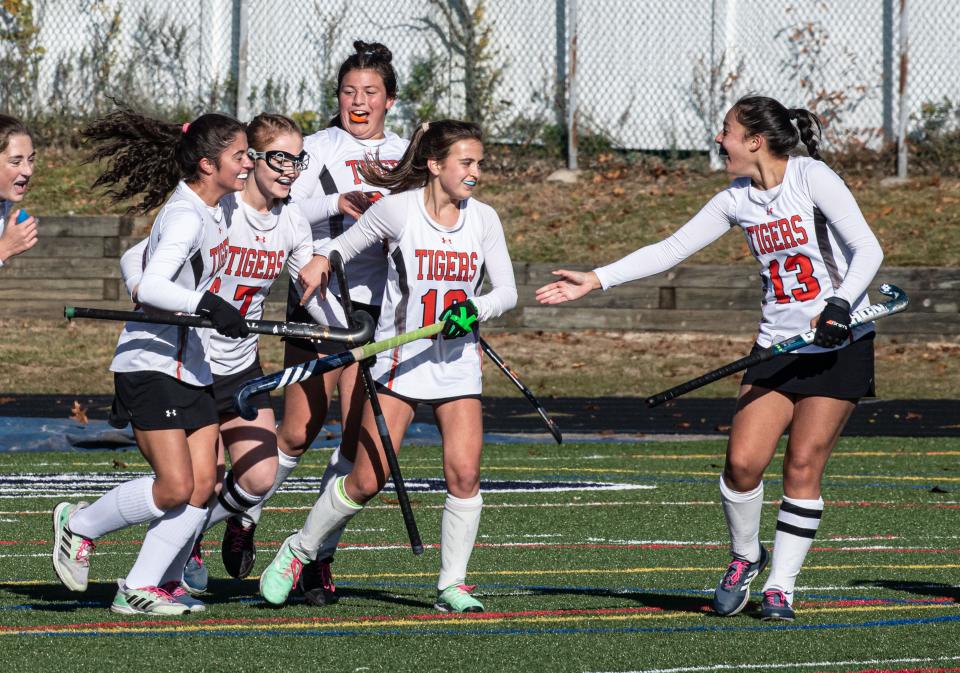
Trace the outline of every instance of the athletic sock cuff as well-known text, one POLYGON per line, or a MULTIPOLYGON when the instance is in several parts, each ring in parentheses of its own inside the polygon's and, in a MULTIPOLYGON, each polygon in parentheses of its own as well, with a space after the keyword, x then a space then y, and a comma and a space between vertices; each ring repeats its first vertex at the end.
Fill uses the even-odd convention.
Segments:
POLYGON ((334 496, 333 500, 334 504, 341 504, 350 510, 359 510, 363 508, 363 505, 358 504, 350 498, 346 492, 344 484, 345 477, 338 477, 334 483, 334 496))
POLYGON ((225 479, 223 488, 217 497, 219 504, 226 510, 235 514, 241 514, 258 504, 264 499, 264 495, 254 495, 247 492, 237 483, 231 470, 227 474, 225 479))
POLYGON ((468 498, 460 498, 448 493, 444 505, 445 508, 453 511, 473 511, 482 508, 483 501, 480 491, 473 496, 468 498))
POLYGON ((278 449, 278 460, 281 465, 290 469, 294 469, 299 463, 301 456, 291 456, 278 449))
POLYGON ((781 508, 784 504, 786 505, 809 510, 817 510, 822 511, 824 508, 824 502, 822 497, 815 500, 811 499, 795 499, 784 495, 782 498, 782 503, 781 508))
POLYGON ((329 469, 339 476, 346 476, 353 470, 354 462, 345 457, 342 452, 339 445, 332 453, 328 465, 329 469))
POLYGON ((155 481, 153 477, 143 477, 122 484, 117 491, 117 501, 120 514, 128 525, 144 522, 164 516, 165 511, 157 506, 154 500, 152 490, 155 481))
POLYGON ((736 491, 727 485, 722 475, 720 478, 720 491, 722 496, 727 500, 733 502, 746 502, 751 501, 757 498, 762 498, 764 491, 763 481, 755 488, 746 492, 742 492, 736 491))

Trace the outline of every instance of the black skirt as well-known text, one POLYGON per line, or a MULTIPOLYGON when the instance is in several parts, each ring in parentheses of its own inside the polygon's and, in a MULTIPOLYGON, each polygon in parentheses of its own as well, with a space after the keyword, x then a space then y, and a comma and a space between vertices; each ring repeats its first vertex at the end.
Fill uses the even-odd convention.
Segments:
MULTIPOLYGON (((875 397, 874 374, 874 331, 843 348, 825 353, 803 354, 789 353, 778 356, 747 369, 742 380, 742 385, 752 385, 786 393, 854 400, 864 397, 875 397)), ((755 345, 751 353, 762 349, 755 345)))
POLYGON ((192 386, 160 372, 147 371, 115 373, 115 394, 108 422, 116 428, 123 428, 129 423, 139 430, 193 429, 218 424, 219 420, 215 405, 211 386, 192 386))
MULTIPOLYGON (((249 367, 239 372, 227 375, 220 375, 214 374, 213 392, 217 410, 219 414, 224 415, 237 416, 238 412, 235 406, 235 394, 242 385, 253 379, 263 377, 263 371, 258 359, 249 367)), ((248 404, 257 409, 267 409, 272 407, 269 392, 262 392, 248 398, 248 404)))

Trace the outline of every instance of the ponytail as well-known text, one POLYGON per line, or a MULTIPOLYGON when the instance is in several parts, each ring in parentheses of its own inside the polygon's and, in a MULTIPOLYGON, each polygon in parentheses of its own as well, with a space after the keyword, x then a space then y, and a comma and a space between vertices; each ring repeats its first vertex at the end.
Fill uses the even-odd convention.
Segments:
POLYGON ((773 98, 758 96, 748 96, 740 99, 733 106, 737 121, 743 125, 748 135, 763 135, 771 152, 778 156, 787 156, 802 141, 810 157, 823 161, 819 151, 822 129, 820 121, 814 113, 802 108, 787 108, 773 98))
POLYGON ((195 182, 200 179, 199 162, 205 158, 219 166, 219 156, 235 139, 238 133, 244 133, 244 125, 232 118, 221 114, 206 114, 187 124, 175 124, 154 119, 140 114, 120 103, 117 109, 94 121, 80 133, 91 146, 87 162, 104 161, 108 168, 94 181, 93 188, 104 187, 113 204, 142 194, 140 202, 130 208, 130 212, 145 213, 161 205, 180 180, 195 182))
POLYGON ((429 180, 430 174, 427 165, 427 160, 442 160, 446 158, 452 145, 461 140, 476 140, 483 143, 483 136, 480 126, 471 122, 451 120, 422 123, 415 131, 405 152, 397 164, 392 170, 380 161, 379 156, 364 162, 360 167, 360 174, 368 185, 388 188, 393 194, 425 186, 429 180))

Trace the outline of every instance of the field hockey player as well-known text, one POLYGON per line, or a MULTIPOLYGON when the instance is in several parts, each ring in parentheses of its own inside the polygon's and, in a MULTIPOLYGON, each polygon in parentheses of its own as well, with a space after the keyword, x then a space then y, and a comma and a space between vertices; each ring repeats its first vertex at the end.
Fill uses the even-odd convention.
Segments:
MULTIPOLYGON (((282 115, 262 113, 247 124, 248 154, 255 165, 241 192, 225 196, 221 201, 229 227, 230 245, 226 264, 210 289, 236 307, 244 319, 261 320, 265 301, 285 265, 295 288, 301 270, 313 259, 313 240, 309 224, 289 198, 291 188, 308 162, 300 129, 294 121, 282 115)), ((229 455, 232 468, 222 477, 208 518, 201 526, 186 563, 172 566, 165 584, 184 582, 183 587, 195 596, 207 590, 208 572, 200 554, 200 534, 227 518, 231 526, 235 517, 259 503, 274 483, 277 466, 276 424, 268 393, 252 396, 251 403, 260 413, 250 422, 239 417, 234 406, 235 390, 248 381, 263 375, 258 352, 258 336, 254 334, 235 340, 212 332, 207 351, 213 376, 213 390, 220 422, 218 478, 224 469, 225 453, 229 455)), ((133 295, 140 280, 145 241, 130 249, 121 260, 124 280, 133 295)), ((327 325, 345 326, 346 322, 339 305, 317 302, 315 297, 305 306, 311 320, 327 325)), ((222 554, 228 572, 233 576, 247 576, 256 558, 240 549, 223 549, 222 554)), ((234 544, 242 537, 233 535, 234 544)))
POLYGON ((845 183, 819 158, 819 120, 806 109, 788 109, 771 97, 743 97, 727 112, 716 140, 733 182, 672 236, 589 273, 555 270, 559 279, 538 289, 537 300, 549 305, 577 299, 596 289, 606 289, 667 270, 737 226, 760 265, 763 284, 762 315, 755 350, 816 327, 814 344, 747 369, 741 384, 720 485, 722 503, 731 538, 732 561, 717 587, 712 607, 720 615, 737 614, 748 604, 750 584, 770 562, 771 571, 762 592, 761 615, 764 619, 794 619, 794 583, 819 526, 823 509, 821 480, 832 449, 859 399, 874 394, 873 324, 850 328, 850 312, 868 306, 867 289, 882 261, 882 250, 845 183), (778 515, 773 558, 759 541, 764 471, 772 459, 781 435, 789 428, 789 439, 784 460, 783 498, 778 515), (789 156, 801 140, 810 156, 789 156))
MULTIPOLYGON (((409 143, 385 128, 385 119, 397 96, 397 77, 393 68, 391 51, 381 44, 356 41, 355 52, 340 65, 337 83, 339 110, 327 128, 307 137, 303 143, 311 161, 292 189, 292 197, 310 223, 316 251, 329 240, 350 229, 371 203, 389 190, 367 184, 359 168, 374 155, 387 167, 394 165, 409 143)), ((341 444, 332 454, 321 483, 350 472, 355 455, 364 393, 358 377, 356 364, 286 388, 284 399, 284 415, 278 431, 279 465, 274 483, 264 499, 271 497, 292 472, 323 426, 334 390, 339 387, 341 422, 341 444)), ((383 248, 372 247, 349 262, 347 269, 354 306, 377 319, 387 274, 387 263, 383 248)), ((236 567, 238 577, 245 577, 253 563, 249 561, 255 554, 254 530, 262 515, 262 503, 228 522, 223 541, 224 563, 230 572, 236 567)), ((319 606, 337 600, 330 566, 340 536, 333 535, 316 561, 304 569, 301 588, 307 601, 319 606)), ((286 339, 283 367, 289 367, 321 356, 346 350, 343 344, 286 339)), ((310 321, 302 306, 304 295, 296 291, 291 283, 286 320, 297 322, 310 321)))
POLYGON ((0 268, 10 259, 30 249, 37 243, 37 223, 35 219, 17 206, 24 198, 28 184, 34 172, 36 155, 31 134, 27 126, 17 119, 0 113, 0 268))
MULTIPOLYGON (((399 164, 390 172, 382 163, 365 167, 367 183, 388 188, 393 192, 373 205, 351 229, 328 243, 320 251, 321 256, 337 251, 348 261, 367 248, 388 244, 389 273, 376 335, 377 341, 444 320, 443 338, 410 342, 377 359, 372 368, 391 441, 398 449, 420 403, 431 405, 442 437, 444 474, 448 491, 441 520, 441 560, 436 607, 447 612, 478 612, 484 609, 466 583, 467 567, 479 526, 482 504, 479 486, 482 439, 481 391, 481 352, 478 344, 477 323, 503 314, 515 305, 517 296, 512 267, 501 224, 495 210, 471 197, 480 177, 483 148, 481 129, 473 123, 445 120, 420 126, 399 164), (491 291, 479 294, 485 275, 490 281, 491 291)), ((381 490, 389 473, 370 403, 364 405, 360 449, 351 471, 328 484, 309 514, 303 528, 286 539, 276 557, 261 575, 260 592, 270 604, 284 604, 304 565, 315 558, 327 537, 337 532, 381 490)))
MULTIPOLYGON (((165 589, 163 579, 208 515, 207 504, 215 488, 217 467, 218 415, 211 387, 213 379, 206 357, 207 331, 192 328, 129 322, 123 328, 112 364, 116 391, 109 421, 118 428, 131 422, 138 447, 156 474, 122 483, 91 504, 60 503, 55 509, 53 563, 58 576, 70 590, 86 590, 93 541, 113 531, 151 521, 134 566, 120 584, 110 610, 121 613, 180 614, 190 611, 192 599, 176 585, 165 589)), ((137 297, 143 306, 169 312, 199 313, 209 318, 221 334, 236 339, 249 333, 239 310, 209 289, 229 258, 229 239, 221 199, 242 188, 252 166, 243 124, 220 114, 205 114, 189 124, 172 124, 152 119, 122 107, 88 125, 83 134, 93 145, 92 158, 109 163, 94 185, 108 187, 115 202, 142 194, 136 209, 143 213, 163 204, 153 224, 143 259, 145 263, 137 297)))

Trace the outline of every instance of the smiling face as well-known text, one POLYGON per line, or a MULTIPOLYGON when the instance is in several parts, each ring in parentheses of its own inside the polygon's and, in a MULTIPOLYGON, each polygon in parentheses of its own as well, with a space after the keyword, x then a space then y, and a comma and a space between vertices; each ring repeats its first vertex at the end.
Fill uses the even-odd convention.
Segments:
POLYGON ((231 142, 218 156, 218 166, 210 165, 213 169, 211 178, 216 187, 225 194, 243 189, 245 181, 254 164, 247 154, 248 145, 245 133, 236 133, 231 142))
POLYGON ((362 140, 383 138, 386 112, 393 106, 395 99, 389 98, 382 77, 375 70, 365 69, 355 69, 350 71, 343 77, 338 94, 341 123, 344 129, 356 138, 362 140))
POLYGON ((22 201, 26 192, 27 185, 34 171, 35 153, 31 138, 23 134, 14 134, 9 137, 7 147, 0 155, 0 199, 15 202, 22 201))
POLYGON ((431 175, 431 181, 437 181, 441 189, 451 200, 457 202, 470 197, 477 185, 482 171, 484 152, 483 144, 478 140, 471 138, 457 141, 449 147, 449 152, 443 160, 429 160, 428 165, 431 175))
MULTIPOLYGON (((300 170, 294 166, 293 162, 285 161, 281 164, 275 161, 284 170, 280 173, 269 165, 266 159, 259 159, 254 162, 253 176, 255 181, 248 181, 247 189, 255 188, 259 190, 268 201, 286 199, 289 195, 292 184, 300 174, 300 170)), ((303 139, 300 134, 292 133, 282 133, 267 144, 263 152, 281 151, 293 156, 299 156, 303 149, 303 139)))
POLYGON ((724 117, 722 129, 714 139, 720 147, 719 152, 724 161, 725 169, 728 174, 737 177, 753 175, 758 158, 758 151, 762 144, 762 136, 756 135, 748 135, 746 128, 737 120, 736 109, 732 107, 724 117))

